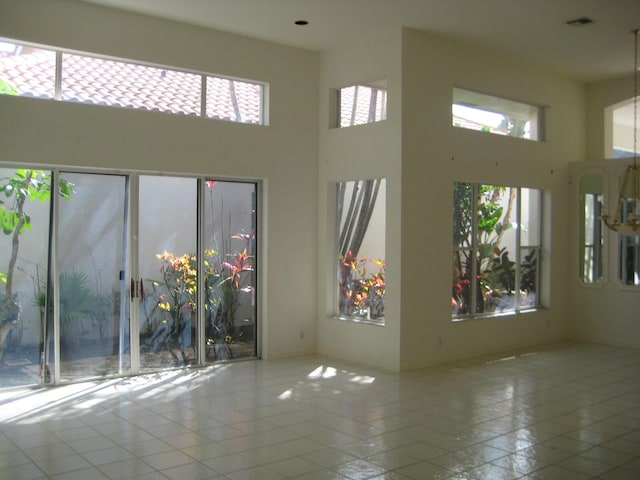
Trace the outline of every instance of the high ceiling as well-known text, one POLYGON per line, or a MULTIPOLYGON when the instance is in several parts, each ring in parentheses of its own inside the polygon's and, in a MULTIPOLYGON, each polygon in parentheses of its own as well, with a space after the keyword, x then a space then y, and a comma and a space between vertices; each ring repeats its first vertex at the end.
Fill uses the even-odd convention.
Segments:
POLYGON ((89 2, 179 21, 292 46, 319 51, 337 49, 359 38, 365 38, 372 32, 402 27, 416 28, 509 55, 515 55, 540 65, 544 69, 589 82, 619 77, 632 72, 634 51, 632 30, 640 27, 640 0, 83 0, 89 2), (569 26, 565 22, 581 17, 590 18, 594 22, 582 27, 569 26), (296 19, 310 22, 305 26, 294 25, 296 19))

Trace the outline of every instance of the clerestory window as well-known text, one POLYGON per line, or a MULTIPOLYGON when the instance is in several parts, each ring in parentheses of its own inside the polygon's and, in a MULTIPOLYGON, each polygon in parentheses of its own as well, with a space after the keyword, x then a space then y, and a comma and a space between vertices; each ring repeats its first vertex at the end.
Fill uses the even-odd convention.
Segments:
POLYGON ((539 141, 543 141, 543 107, 519 102, 460 88, 454 87, 452 97, 452 126, 457 127, 525 139, 539 141))
POLYGON ((59 100, 63 101, 193 116, 232 122, 263 125, 267 123, 264 113, 264 98, 266 87, 261 83, 181 70, 161 65, 150 65, 119 59, 111 59, 89 54, 72 53, 55 49, 39 48, 10 41, 0 41, 0 94, 59 100))
POLYGON ((336 90, 337 109, 336 122, 338 128, 347 127, 383 121, 387 119, 387 95, 386 80, 379 81, 349 86, 336 90))

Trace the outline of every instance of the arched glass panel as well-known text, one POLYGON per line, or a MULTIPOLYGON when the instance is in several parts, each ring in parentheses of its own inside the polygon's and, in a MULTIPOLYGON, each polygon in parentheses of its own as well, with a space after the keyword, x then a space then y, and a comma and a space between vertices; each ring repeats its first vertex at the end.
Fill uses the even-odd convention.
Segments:
POLYGON ((580 215, 579 231, 580 253, 579 264, 581 280, 586 284, 594 284, 604 280, 603 257, 604 240, 603 223, 601 219, 604 195, 604 177, 600 174, 587 174, 580 177, 579 186, 580 215))

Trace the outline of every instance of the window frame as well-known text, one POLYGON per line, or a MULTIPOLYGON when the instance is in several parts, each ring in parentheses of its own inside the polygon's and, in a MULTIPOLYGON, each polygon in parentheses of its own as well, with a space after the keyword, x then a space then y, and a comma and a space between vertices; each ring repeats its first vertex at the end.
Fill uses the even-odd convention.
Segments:
MULTIPOLYGON (((378 326, 385 326, 386 321, 385 308, 386 282, 386 203, 387 178, 383 177, 339 181, 335 182, 335 229, 333 255, 332 259, 335 282, 334 287, 333 317, 341 320, 378 326), (354 184, 354 188, 366 182, 373 182, 375 190, 375 182, 379 182, 379 189, 383 195, 377 194, 368 217, 374 218, 376 209, 383 223, 379 229, 384 236, 382 240, 382 258, 368 258, 359 248, 355 255, 350 256, 351 248, 344 256, 341 251, 344 242, 343 235, 350 236, 342 231, 344 213, 348 207, 342 208, 340 198, 342 188, 342 195, 346 194, 347 184, 354 184), (352 291, 359 286, 364 286, 375 293, 367 296, 373 299, 378 298, 378 303, 372 309, 364 297, 363 304, 366 314, 348 314, 342 312, 342 301, 344 285, 343 280, 343 268, 351 268, 352 272, 366 272, 367 276, 356 276, 352 286, 347 287, 352 291), (380 296, 382 303, 382 315, 375 316, 375 309, 379 307, 380 296)), ((370 224, 368 220, 360 243, 366 246, 365 239, 371 240, 367 235, 370 231, 370 224)), ((354 294, 350 293, 350 300, 354 300, 354 294)), ((355 192, 351 188, 352 196, 355 199, 355 192)), ((354 221, 361 218, 352 217, 354 221)), ((377 238, 374 242, 379 243, 377 238)))
MULTIPOLYGON (((460 275, 455 275, 457 269, 453 269, 451 301, 452 312, 451 320, 455 322, 476 318, 513 315, 537 310, 542 308, 541 294, 544 215, 544 191, 540 189, 518 186, 496 185, 484 183, 464 182, 454 181, 454 190, 457 184, 471 186, 471 205, 475 207, 471 211, 470 231, 471 245, 452 245, 453 260, 460 258, 460 254, 468 253, 467 259, 481 259, 480 252, 479 231, 479 201, 481 197, 481 186, 494 186, 498 188, 507 188, 516 190, 515 222, 511 222, 515 231, 513 240, 515 244, 512 259, 514 265, 513 308, 487 311, 481 285, 478 261, 470 261, 470 271, 460 269, 460 275), (524 189, 538 192, 539 230, 536 235, 538 239, 538 244, 525 244, 522 240, 522 193, 524 189), (526 305, 522 303, 520 294, 523 281, 523 274, 524 252, 536 252, 535 263, 531 268, 535 268, 535 303, 531 305, 526 305), (467 295, 469 300, 466 313, 455 313, 456 295, 457 288, 466 288, 460 285, 460 280, 469 285, 467 295), (479 296, 483 297, 481 309, 479 307, 479 296), (464 282, 465 277, 478 280, 464 282)), ((455 221, 452 229, 455 235, 455 221)))
POLYGON ((626 116, 633 114, 629 112, 625 115, 624 111, 632 110, 634 99, 633 95, 619 102, 604 108, 604 158, 609 158, 623 160, 632 159, 634 154, 633 149, 633 125, 618 121, 622 119, 626 116))
MULTIPOLYGON (((618 255, 618 280, 624 288, 635 289, 640 288, 640 235, 624 235, 620 234, 618 241, 619 254, 618 255), (630 272, 634 278, 631 282, 628 278, 630 272), (629 269, 630 262, 634 264, 632 269, 629 269)), ((631 200, 626 200, 623 204, 623 211, 622 213, 625 218, 630 205, 631 200)))
POLYGON ((478 131, 525 140, 540 142, 545 142, 544 106, 480 92, 454 85, 452 89, 451 113, 453 127, 467 130, 478 131), (486 121, 491 117, 503 116, 504 127, 500 128, 501 124, 493 127, 484 123, 480 124, 475 119, 459 117, 466 123, 456 123, 455 106, 471 110, 479 117, 485 117, 486 121), (509 119, 524 121, 521 126, 509 123, 509 119), (525 136, 525 129, 519 134, 520 128, 524 128, 528 122, 529 134, 525 136))
POLYGON ((600 283, 604 281, 603 233, 604 233, 602 222, 600 219, 602 215, 604 199, 602 194, 590 193, 582 193, 580 197, 581 203, 581 226, 585 228, 584 238, 580 243, 580 251, 581 267, 580 276, 583 283, 588 285, 592 285, 600 283), (587 235, 587 223, 589 219, 587 218, 586 211, 591 206, 592 212, 593 222, 589 224, 591 231, 587 235), (585 239, 589 236, 593 237, 594 241, 590 242, 585 239), (587 263, 587 255, 591 261, 587 263), (595 241, 597 239, 601 240, 598 242, 595 241))
POLYGON ((331 114, 330 127, 339 129, 371 124, 382 122, 387 120, 388 110, 388 92, 386 79, 381 79, 376 81, 356 83, 338 88, 332 90, 332 102, 333 108, 330 108, 330 116, 331 114), (354 103, 352 109, 348 112, 351 116, 353 122, 343 123, 342 117, 344 112, 342 102, 346 90, 351 88, 355 89, 353 101, 357 103, 357 93, 359 89, 368 89, 371 103, 371 97, 375 92, 375 99, 373 111, 371 108, 371 104, 367 115, 368 119, 360 121, 357 117, 358 104, 354 103))
POLYGON ((577 259, 578 267, 575 273, 581 286, 586 287, 600 287, 608 282, 609 272, 608 245, 606 229, 601 217, 606 210, 606 201, 608 197, 608 185, 609 179, 606 171, 598 168, 589 168, 581 171, 577 176, 576 188, 577 196, 577 230, 578 254, 577 259), (591 268, 586 263, 586 253, 589 248, 593 250, 591 268), (591 244, 587 242, 587 229, 591 229, 595 242, 591 244), (593 208, 590 217, 586 211, 588 200, 592 202, 593 208))
MULTIPOLYGON (((140 369, 139 331, 140 327, 140 309, 134 307, 145 296, 140 273, 140 251, 138 243, 140 228, 140 192, 139 183, 140 177, 174 178, 194 180, 198 185, 191 200, 197 213, 195 230, 196 240, 196 252, 203 252, 206 248, 207 209, 205 203, 206 184, 217 183, 252 185, 251 241, 253 247, 248 253, 253 256, 251 269, 246 269, 245 274, 251 276, 255 296, 253 301, 244 303, 250 305, 253 313, 253 354, 231 358, 218 357, 210 358, 208 353, 217 349, 205 337, 205 301, 204 254, 198 253, 197 321, 200 329, 197 359, 189 368, 211 365, 223 361, 238 361, 261 358, 262 352, 264 305, 262 300, 265 281, 263 265, 264 231, 263 216, 264 192, 264 181, 258 178, 236 179, 210 174, 177 174, 161 171, 99 169, 88 167, 65 167, 4 162, 0 162, 0 167, 10 171, 21 168, 46 171, 51 177, 49 191, 60 192, 61 174, 127 177, 125 191, 129 205, 123 217, 127 258, 120 274, 126 288, 126 295, 120 294, 129 312, 126 316, 120 309, 122 318, 129 317, 127 349, 130 361, 116 373, 101 374, 99 378, 121 378, 125 376, 147 373, 152 370, 140 369)), ((60 332, 59 308, 52 308, 59 299, 60 253, 62 246, 59 239, 61 195, 51 195, 49 202, 38 215, 50 222, 44 227, 42 221, 34 225, 34 229, 46 227, 46 233, 41 235, 46 251, 42 260, 46 265, 46 271, 41 279, 48 283, 45 291, 52 301, 47 314, 46 332, 39 332, 48 339, 41 346, 47 353, 37 357, 35 365, 43 365, 38 375, 30 375, 33 380, 15 386, 23 387, 47 383, 68 383, 68 379, 60 376, 60 334, 53 331, 60 332)), ((247 239, 249 235, 227 232, 233 240, 240 242, 247 239)), ((27 302, 30 308, 40 308, 38 303, 29 301, 27 295, 21 295, 21 302, 27 302)), ((146 288, 147 298, 152 301, 153 289, 146 288)), ((27 287, 27 292, 31 292, 31 282, 22 281, 27 287)), ((218 228, 219 222, 210 222, 211 228, 218 228)), ((145 276, 143 281, 147 284, 154 281, 145 276)), ((27 317, 24 322, 38 325, 27 317)), ((223 355, 228 348, 235 348, 222 345, 223 355)), ((233 252, 241 252, 242 248, 233 248, 233 252)), ((42 203, 37 199, 32 199, 38 206, 42 203)), ((32 257, 24 261, 31 263, 32 257)), ((89 375, 80 380, 94 377, 89 375)), ((36 247, 24 245, 27 249, 36 247)), ((163 368, 154 371, 168 371, 163 368)))
POLYGON ((268 83, 222 75, 196 70, 123 58, 100 54, 37 44, 8 38, 0 37, 0 43, 12 44, 18 46, 38 49, 53 52, 55 57, 54 98, 16 94, 16 96, 25 96, 33 98, 51 99, 68 103, 83 103, 95 106, 109 106, 113 108, 121 108, 129 110, 136 110, 200 118, 210 120, 226 121, 232 123, 237 123, 260 126, 268 126, 268 83), (170 72, 200 76, 200 107, 196 115, 163 110, 159 105, 155 105, 151 108, 138 108, 124 107, 115 105, 90 102, 78 102, 63 99, 63 60, 65 55, 72 55, 137 66, 164 70, 170 72), (220 79, 228 81, 255 85, 261 87, 259 96, 260 108, 258 123, 229 120, 209 115, 207 111, 207 85, 210 80, 220 79))

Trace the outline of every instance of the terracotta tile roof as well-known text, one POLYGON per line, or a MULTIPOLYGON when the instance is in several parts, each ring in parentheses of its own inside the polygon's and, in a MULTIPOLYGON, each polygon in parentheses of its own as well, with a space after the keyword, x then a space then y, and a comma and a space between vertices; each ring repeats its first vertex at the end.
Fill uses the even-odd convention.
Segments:
POLYGON ((502 135, 508 135, 504 130, 490 126, 485 125, 474 120, 467 118, 463 116, 453 114, 453 125, 457 127, 473 130, 480 131, 484 131, 495 134, 502 135))
MULTIPOLYGON (((62 55, 62 100, 76 102, 196 116, 200 116, 201 88, 201 75, 179 71, 66 53, 62 55)), ((261 124, 262 85, 217 77, 207 76, 207 104, 206 113, 208 118, 245 123, 261 124)), ((55 52, 28 48, 24 54, 12 55, 0 55, 0 78, 12 82, 20 95, 42 98, 53 98, 55 90, 55 52)))
MULTIPOLYGON (((200 116, 201 76, 197 74, 79 55, 64 53, 62 65, 62 100, 67 101, 196 116, 200 116)), ((22 55, 0 50, 0 78, 11 82, 22 96, 52 99, 55 93, 55 51, 28 48, 22 55)), ((257 124, 261 124, 261 85, 209 76, 207 80, 207 102, 206 113, 208 118, 257 124), (230 94, 235 89, 235 98, 230 94)), ((356 89, 352 87, 341 89, 341 126, 352 125, 359 125, 369 123, 371 89, 367 86, 358 88, 358 95, 354 98, 356 89)), ((454 114, 454 125, 475 130, 483 130, 485 125, 454 114)), ((378 96, 376 122, 383 118, 380 102, 386 102, 386 91, 383 96, 378 96)), ((504 134, 503 132, 492 128, 490 132, 504 134)))
POLYGON ((55 52, 49 51, 38 51, 37 53, 31 54, 0 57, 0 78, 8 81, 16 88, 20 95, 42 98, 53 98, 55 91, 55 52))
POLYGON ((467 129, 482 131, 485 126, 478 122, 464 117, 459 115, 453 114, 453 125, 459 127, 467 129))
POLYGON ((380 89, 373 89, 367 86, 358 85, 340 89, 340 126, 345 127, 372 123, 370 119, 370 111, 373 103, 376 112, 372 112, 376 122, 386 119, 386 90, 380 89), (372 94, 376 95, 372 103, 372 94))

